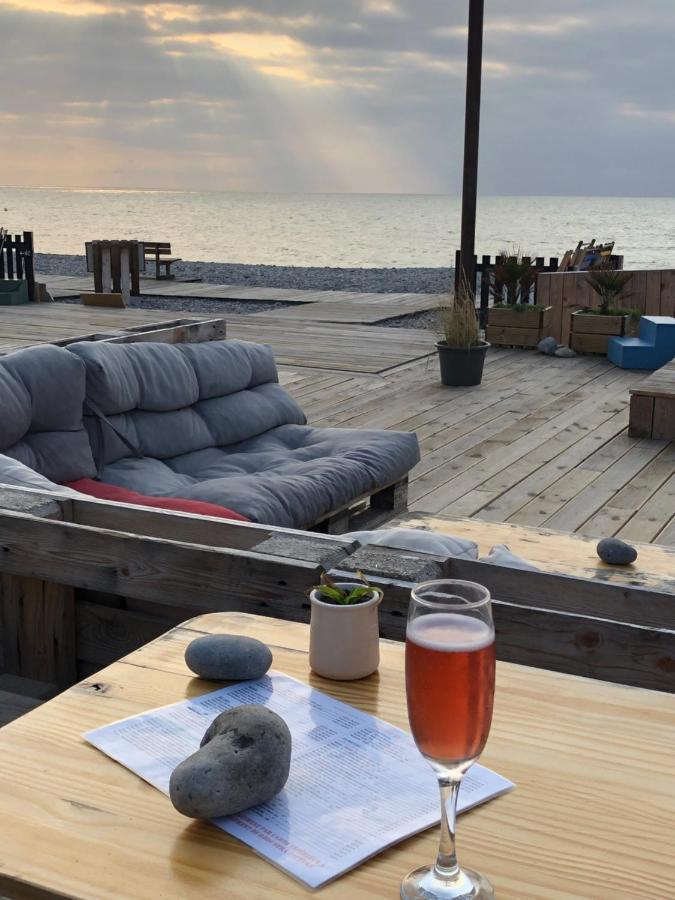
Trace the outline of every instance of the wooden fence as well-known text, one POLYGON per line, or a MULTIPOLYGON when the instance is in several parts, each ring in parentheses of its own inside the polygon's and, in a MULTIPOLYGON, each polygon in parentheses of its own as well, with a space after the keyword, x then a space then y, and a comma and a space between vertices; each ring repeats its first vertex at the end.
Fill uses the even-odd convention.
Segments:
MULTIPOLYGON (((541 273, 537 279, 537 303, 553 306, 553 320, 551 335, 563 344, 568 345, 571 327, 570 317, 573 312, 584 307, 597 308, 600 304, 599 296, 587 284, 587 272, 541 273)), ((624 270, 632 276, 618 305, 635 310, 644 315, 656 315, 675 316, 675 269, 656 270, 624 270)))
MULTIPOLYGON (((487 320, 487 311, 490 305, 490 300, 494 290, 497 295, 501 294, 501 285, 494 278, 494 268, 504 262, 505 257, 501 256, 492 257, 484 254, 480 259, 476 256, 474 257, 475 269, 474 283, 469 286, 479 301, 477 305, 479 312, 479 320, 481 327, 485 327, 487 320), (478 289, 478 277, 480 273, 480 289, 478 289)), ((557 257, 551 257, 547 263, 544 257, 537 257, 531 262, 539 272, 557 272, 559 261, 557 257)), ((459 290, 460 268, 460 252, 456 250, 455 261, 455 292, 459 290)), ((530 292, 529 302, 537 303, 537 285, 536 280, 530 292)))
POLYGON ((22 235, 17 235, 13 237, 8 233, 0 237, 0 280, 26 279, 28 293, 30 301, 36 301, 36 296, 34 268, 33 232, 24 231, 22 235))
POLYGON ((134 507, 90 499, 69 498, 3 487, 0 497, 0 558, 1 644, 6 672, 64 687, 96 671, 180 622, 202 613, 221 610, 244 611, 305 623, 309 618, 308 589, 317 583, 322 572, 329 569, 336 577, 360 569, 385 592, 380 618, 382 637, 403 640, 411 582, 436 577, 468 579, 487 585, 494 598, 498 656, 505 660, 671 692, 675 667, 675 605, 671 591, 503 567, 471 560, 427 556, 379 547, 360 548, 353 542, 316 534, 134 507))

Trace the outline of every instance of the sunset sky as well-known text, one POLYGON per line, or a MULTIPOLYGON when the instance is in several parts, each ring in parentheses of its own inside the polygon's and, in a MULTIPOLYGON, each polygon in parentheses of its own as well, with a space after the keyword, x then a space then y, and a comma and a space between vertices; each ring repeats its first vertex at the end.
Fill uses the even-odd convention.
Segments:
MULTIPOLYGON (((0 183, 12 185, 294 191, 457 192, 461 173, 467 0, 199 0, 193 3, 145 2, 141 0, 0 0, 3 88, 0 97, 0 183)), ((675 2, 671 0, 565 0, 486 0, 481 169, 481 192, 488 194, 591 194, 672 196, 675 192, 675 2)))

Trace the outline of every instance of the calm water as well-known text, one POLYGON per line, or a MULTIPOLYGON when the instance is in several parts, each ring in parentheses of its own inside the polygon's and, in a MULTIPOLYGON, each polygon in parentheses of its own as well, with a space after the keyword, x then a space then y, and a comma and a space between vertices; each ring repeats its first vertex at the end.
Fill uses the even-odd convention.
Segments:
MULTIPOLYGON (((265 194, 116 190, 87 190, 0 188, 0 224, 14 231, 34 230, 38 252, 82 253, 85 240, 93 238, 133 238, 171 241, 173 251, 183 259, 254 264, 353 267, 438 267, 451 264, 459 241, 460 209, 459 198, 433 195, 265 194)), ((616 240, 616 252, 625 254, 627 267, 672 266, 675 262, 675 198, 485 197, 479 203, 478 252, 494 254, 508 246, 519 246, 531 255, 560 255, 580 239, 616 240)))

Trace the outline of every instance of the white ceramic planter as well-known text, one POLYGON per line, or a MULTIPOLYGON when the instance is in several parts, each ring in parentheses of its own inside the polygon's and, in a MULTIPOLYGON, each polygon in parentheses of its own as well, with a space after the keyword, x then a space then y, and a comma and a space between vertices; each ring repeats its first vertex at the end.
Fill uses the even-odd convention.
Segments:
MULTIPOLYGON (((383 597, 378 591, 370 600, 352 605, 339 605, 321 600, 317 589, 310 594, 311 610, 310 639, 310 667, 317 675, 334 680, 354 680, 366 677, 377 670, 379 663, 379 605, 383 597)), ((362 583, 337 583, 341 589, 362 586, 362 583)))

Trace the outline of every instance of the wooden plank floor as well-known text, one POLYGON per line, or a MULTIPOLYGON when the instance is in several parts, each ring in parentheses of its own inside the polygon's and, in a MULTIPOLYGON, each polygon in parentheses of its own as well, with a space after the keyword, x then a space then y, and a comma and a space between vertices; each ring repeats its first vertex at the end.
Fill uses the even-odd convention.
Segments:
MULTIPOLYGON (((190 297, 221 300, 280 301, 297 304, 298 308, 293 309, 287 308, 274 311, 275 316, 314 321, 357 323, 373 323, 384 319, 428 310, 437 306, 442 295, 423 293, 381 293, 369 292, 304 290, 224 284, 212 284, 205 282, 160 281, 150 278, 141 278, 141 293, 153 296, 174 297, 190 297)), ((93 289, 93 276, 36 275, 37 280, 44 282, 53 297, 71 297, 93 289)))
POLYGON ((451 390, 440 385, 434 357, 410 362, 379 375, 305 374, 298 368, 283 368, 283 379, 306 411, 312 424, 325 426, 398 429, 418 432, 423 459, 411 474, 410 510, 540 527, 595 537, 614 535, 627 539, 675 546, 675 445, 660 441, 632 439, 627 436, 629 388, 644 377, 644 373, 617 369, 604 358, 587 356, 561 361, 528 351, 494 349, 489 352, 482 386, 451 390))
MULTIPOLYGON (((318 323, 288 322, 262 314, 251 316, 227 316, 229 337, 270 343, 280 364, 298 365, 310 368, 337 370, 353 373, 377 373, 433 353, 433 336, 418 329, 394 329, 383 327, 366 327, 347 323, 328 326, 318 323)), ((119 329, 136 325, 165 322, 183 318, 205 320, 213 316, 165 310, 112 309, 48 303, 0 308, 0 354, 34 344, 56 341, 69 337, 119 329)))
POLYGON ((248 341, 263 341, 272 345, 278 363, 352 373, 379 373, 417 359, 424 359, 434 352, 434 338, 431 333, 417 329, 406 329, 300 321, 288 321, 271 315, 262 314, 250 316, 227 316, 227 336, 248 341))

